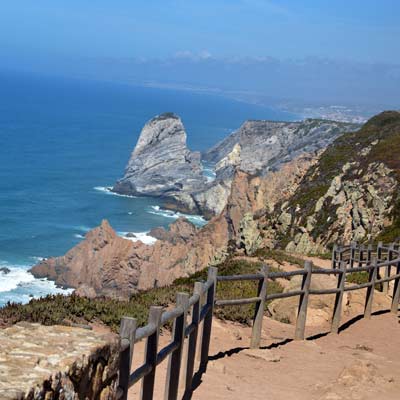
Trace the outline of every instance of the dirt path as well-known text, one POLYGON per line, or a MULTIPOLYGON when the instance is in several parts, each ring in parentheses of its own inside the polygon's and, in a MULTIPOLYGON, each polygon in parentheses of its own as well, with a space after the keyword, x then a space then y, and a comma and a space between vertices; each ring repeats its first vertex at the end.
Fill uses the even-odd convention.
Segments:
POLYGON ((193 399, 266 399, 270 400, 311 399, 338 400, 343 399, 400 399, 400 327, 398 319, 389 314, 375 316, 370 320, 360 320, 338 335, 327 335, 317 339, 300 342, 293 341, 275 347, 277 343, 282 342, 293 334, 293 327, 268 319, 264 320, 264 350, 242 349, 248 345, 250 330, 241 328, 232 329, 232 325, 216 321, 213 334, 211 361, 207 372, 203 377, 203 381, 194 392, 193 399), (241 340, 236 339, 238 331, 243 335, 241 340))
MULTIPOLYGON (((250 340, 251 328, 214 319, 208 370, 193 393, 193 399, 217 399, 310 400, 380 399, 395 400, 400 399, 400 326, 398 318, 389 313, 374 315, 371 320, 359 319, 338 335, 328 334, 306 341, 291 341, 294 327, 268 318, 264 318, 262 341, 262 350, 248 350, 250 340)), ((165 380, 166 361, 157 369, 155 399, 162 399, 165 380)), ((135 347, 136 360, 141 361, 143 356, 143 343, 135 347)), ((129 399, 137 399, 140 391, 140 384, 130 390, 129 399)), ((309 329, 309 335, 328 331, 328 326, 309 329)), ((161 343, 166 344, 170 338, 165 333, 161 338, 161 343)))
MULTIPOLYGON (((214 319, 213 323, 209 363, 207 371, 197 383, 192 396, 192 400, 213 399, 223 399, 242 400, 246 399, 281 400, 365 400, 371 399, 400 400, 400 319, 389 313, 376 314, 369 320, 354 317, 354 312, 360 312, 354 304, 342 318, 354 318, 347 322, 339 335, 328 334, 330 327, 323 317, 320 324, 312 324, 312 313, 310 308, 306 332, 308 341, 293 341, 294 326, 265 317, 263 322, 262 341, 262 348, 258 350, 249 350, 251 328, 234 323, 214 319)), ((167 362, 165 361, 157 368, 154 399, 163 399, 164 395, 167 362)), ((133 368, 139 366, 143 362, 144 343, 140 343, 135 346, 133 368)), ((323 260, 313 257, 304 257, 320 267, 330 268, 330 260, 323 260)), ((140 392, 140 384, 134 386, 129 392, 129 400, 138 399, 140 392)), ((285 262, 275 265, 281 269, 289 271, 300 267, 285 262)), ((167 331, 160 338, 160 346, 166 345, 171 337, 167 331)), ((387 307, 389 299, 383 299, 375 310, 387 307)), ((178 398, 182 398, 183 391, 181 387, 178 398)))

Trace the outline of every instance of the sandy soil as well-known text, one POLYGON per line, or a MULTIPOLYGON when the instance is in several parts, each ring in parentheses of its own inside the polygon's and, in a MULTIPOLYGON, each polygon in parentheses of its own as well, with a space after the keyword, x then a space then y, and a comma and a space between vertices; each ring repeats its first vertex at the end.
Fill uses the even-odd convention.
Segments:
MULTIPOLYGON (((294 327, 268 318, 264 319, 262 342, 262 350, 249 350, 248 345, 250 340, 251 328, 215 319, 213 325, 210 358, 207 372, 203 375, 192 395, 192 399, 266 399, 270 400, 313 399, 334 400, 355 399, 379 399, 398 400, 400 396, 400 328, 399 319, 392 314, 387 313, 373 316, 371 320, 360 319, 353 322, 338 335, 326 334, 328 327, 316 327, 308 330, 310 335, 307 341, 292 341, 294 327)), ((162 399, 167 361, 157 369, 155 399, 162 399)), ((143 343, 135 347, 136 362, 141 361, 143 356, 143 343)), ((129 399, 137 399, 140 391, 140 385, 136 385, 130 390, 129 399)), ((169 339, 165 332, 160 339, 160 344, 166 344, 169 339)))
MULTIPOLYGON (((241 400, 245 399, 282 400, 366 400, 371 399, 400 400, 400 318, 387 312, 376 312, 369 321, 354 315, 355 307, 352 314, 342 315, 343 321, 340 335, 329 334, 330 327, 327 322, 317 325, 311 324, 311 317, 307 321, 307 341, 293 341, 294 326, 265 317, 263 325, 261 349, 253 350, 249 349, 251 328, 235 323, 214 319, 212 333, 208 371, 195 381, 192 399, 224 399, 241 400)), ((157 368, 154 399, 163 399, 166 376, 167 360, 157 368)), ((143 362, 144 343, 140 343, 135 346, 133 368, 137 367, 143 362)), ((323 268, 330 268, 330 260, 323 260, 312 257, 302 257, 323 268)), ((267 260, 272 265, 288 271, 299 268, 285 262, 279 265, 274 260, 267 260)), ((140 392, 140 383, 130 389, 129 400, 138 399, 140 392)), ((163 332, 160 338, 160 347, 169 343, 170 336, 169 332, 163 332)), ((179 394, 180 399, 184 393, 181 386, 179 394)), ((184 381, 183 374, 180 381, 184 381)))

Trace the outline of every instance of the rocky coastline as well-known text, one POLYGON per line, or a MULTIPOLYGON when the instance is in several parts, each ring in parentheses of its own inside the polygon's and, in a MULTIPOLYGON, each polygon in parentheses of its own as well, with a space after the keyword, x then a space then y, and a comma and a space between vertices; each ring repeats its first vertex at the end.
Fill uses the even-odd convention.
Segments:
MULTIPOLYGON (((221 211, 202 228, 197 228, 183 217, 172 224, 169 230, 155 229, 150 233, 158 239, 153 245, 147 245, 139 241, 135 242, 119 237, 107 222, 103 221, 101 226, 88 233, 83 241, 63 256, 42 261, 31 270, 36 277, 46 277, 61 285, 89 289, 97 295, 102 295, 125 298, 140 290, 168 285, 177 278, 187 276, 224 260, 229 254, 238 253, 251 254, 260 248, 279 248, 305 254, 325 253, 341 237, 350 240, 369 241, 384 235, 386 242, 389 234, 395 235, 399 219, 396 205, 398 200, 400 168, 396 151, 400 145, 400 112, 385 112, 373 118, 363 127, 357 131, 351 130, 338 136, 324 149, 307 153, 301 152, 293 159, 262 174, 243 170, 239 160, 240 144, 234 144, 233 149, 217 164, 227 177, 233 174, 230 186, 226 185, 227 199, 221 211), (367 230, 367 226, 373 226, 373 230, 367 230)), ((180 196, 184 191, 174 189, 173 196, 180 196)), ((149 149, 147 141, 146 146, 140 145, 138 150, 149 149)), ((182 144, 185 137, 180 131, 179 136, 182 144)), ((179 120, 173 118, 175 126, 180 126, 179 120)), ((185 151, 186 145, 181 145, 179 152, 185 151)), ((180 175, 182 183, 187 179, 180 175)), ((172 175, 173 168, 166 172, 172 175)), ((170 117, 166 117, 163 122, 169 121, 170 117)), ((216 190, 216 196, 223 196, 216 190)))

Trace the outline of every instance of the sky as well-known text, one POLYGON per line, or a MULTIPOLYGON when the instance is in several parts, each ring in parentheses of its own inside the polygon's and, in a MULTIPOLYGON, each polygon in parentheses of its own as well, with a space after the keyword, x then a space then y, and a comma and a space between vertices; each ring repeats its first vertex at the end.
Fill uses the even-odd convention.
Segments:
MULTIPOLYGON (((400 64, 400 0, 190 0, 10 0, 3 0, 0 15, 0 67, 31 69, 46 72, 57 70, 73 74, 88 74, 89 66, 95 74, 111 63, 121 65, 128 62, 154 64, 165 62, 179 62, 183 59, 200 63, 218 59, 228 65, 237 60, 263 64, 270 59, 282 63, 319 61, 313 67, 326 60, 334 64, 340 62, 353 65, 353 72, 360 67, 374 66, 378 77, 382 67, 395 66, 394 76, 398 78, 397 68, 400 64)), ((120 68, 118 79, 142 79, 139 73, 133 74, 134 64, 124 69, 120 68)), ((163 80, 162 70, 150 79, 163 80)))
POLYGON ((166 57, 181 53, 191 53, 224 57, 237 56, 291 58, 301 58, 311 56, 339 58, 368 62, 400 63, 399 41, 400 33, 400 2, 396 0, 241 0, 149 0, 145 1, 125 0, 3 0, 0 17, 0 41, 1 57, 13 58, 28 57, 166 57))

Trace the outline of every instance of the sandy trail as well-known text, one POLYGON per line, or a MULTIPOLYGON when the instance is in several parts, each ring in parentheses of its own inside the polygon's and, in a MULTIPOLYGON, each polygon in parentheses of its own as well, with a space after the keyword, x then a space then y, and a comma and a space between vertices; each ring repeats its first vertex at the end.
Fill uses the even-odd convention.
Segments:
MULTIPOLYGON (((262 341, 262 350, 248 350, 251 329, 234 323, 214 319, 209 363, 207 372, 202 377, 193 393, 192 399, 225 399, 310 400, 378 399, 398 400, 400 396, 400 326, 398 317, 388 313, 374 315, 371 320, 361 319, 354 322, 338 335, 330 334, 317 335, 330 330, 328 326, 308 328, 308 337, 316 334, 317 338, 301 341, 291 341, 295 327, 264 317, 262 341)), ((155 399, 162 399, 167 361, 157 369, 155 399)), ((135 347, 136 361, 141 361, 143 356, 143 342, 135 347)), ((137 399, 140 391, 140 385, 136 385, 130 390, 129 399, 137 399)), ((160 339, 160 343, 164 344, 168 343, 168 335, 164 334, 160 339)))

